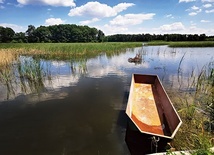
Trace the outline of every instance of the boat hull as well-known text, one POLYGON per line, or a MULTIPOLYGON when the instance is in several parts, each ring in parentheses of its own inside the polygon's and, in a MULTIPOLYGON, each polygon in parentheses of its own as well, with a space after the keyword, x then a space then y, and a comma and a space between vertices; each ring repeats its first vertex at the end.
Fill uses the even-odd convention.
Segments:
POLYGON ((168 142, 172 140, 182 123, 182 122, 178 114, 170 100, 168 96, 157 75, 151 75, 133 74, 130 89, 128 101, 126 109, 126 113, 129 117, 128 122, 126 134, 126 142, 131 152, 137 152, 142 151, 139 153, 149 153, 161 151, 164 149, 168 142), (154 150, 155 144, 151 150, 151 144, 155 142, 151 140, 155 138, 159 140, 158 141, 159 147, 154 150), (142 147, 137 148, 138 145, 142 147))

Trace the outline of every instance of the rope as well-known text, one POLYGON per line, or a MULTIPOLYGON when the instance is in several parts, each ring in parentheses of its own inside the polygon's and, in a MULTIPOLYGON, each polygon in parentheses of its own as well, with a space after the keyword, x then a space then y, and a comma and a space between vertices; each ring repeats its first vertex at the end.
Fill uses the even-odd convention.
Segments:
POLYGON ((155 146, 155 153, 157 153, 158 145, 158 143, 160 139, 161 138, 153 136, 151 139, 151 152, 153 150, 153 146, 155 146))

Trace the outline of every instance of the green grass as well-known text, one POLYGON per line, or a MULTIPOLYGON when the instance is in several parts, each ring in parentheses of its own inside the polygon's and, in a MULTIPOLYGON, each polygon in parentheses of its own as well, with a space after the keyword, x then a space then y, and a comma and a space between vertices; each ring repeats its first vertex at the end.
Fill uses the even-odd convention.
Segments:
POLYGON ((170 42, 169 47, 214 47, 214 41, 197 41, 195 42, 170 42))
POLYGON ((119 52, 127 48, 132 48, 142 46, 142 43, 138 42, 130 42, 126 43, 121 42, 117 43, 17 43, 1 44, 0 49, 10 49, 17 52, 21 54, 32 55, 36 55, 54 57, 64 57, 77 56, 75 57, 82 56, 90 57, 101 53, 104 52, 108 54, 119 52))
POLYGON ((169 45, 170 42, 169 42, 158 40, 159 41, 155 41, 147 42, 146 45, 151 46, 156 46, 165 45, 169 45))
POLYGON ((159 41, 151 41, 150 43, 149 41, 147 45, 152 46, 164 45, 168 45, 170 47, 214 47, 214 41, 183 41, 175 42, 159 41))
POLYGON ((207 66, 204 67, 198 75, 192 75, 188 78, 193 78, 197 80, 192 83, 194 84, 189 84, 195 88, 195 91, 179 92, 174 93, 176 94, 171 94, 174 103, 183 122, 182 126, 178 131, 173 141, 174 147, 178 150, 196 150, 192 152, 196 155, 201 153, 208 154, 213 154, 209 149, 214 145, 212 141, 214 130, 210 127, 214 125, 214 107, 213 103, 214 99, 214 62, 210 62, 207 66))

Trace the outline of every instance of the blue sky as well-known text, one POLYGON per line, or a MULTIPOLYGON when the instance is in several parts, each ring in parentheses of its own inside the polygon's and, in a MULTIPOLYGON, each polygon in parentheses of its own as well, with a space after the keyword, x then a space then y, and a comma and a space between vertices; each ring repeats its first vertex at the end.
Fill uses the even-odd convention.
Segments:
POLYGON ((184 34, 200 34, 204 33, 207 35, 214 35, 214 0, 99 0, 95 1, 85 0, 0 0, 0 26, 7 27, 11 27, 16 32, 26 32, 28 25, 34 25, 35 27, 59 24, 68 24, 87 25, 102 30, 106 35, 119 34, 140 34, 144 33, 157 34, 175 33, 184 34))

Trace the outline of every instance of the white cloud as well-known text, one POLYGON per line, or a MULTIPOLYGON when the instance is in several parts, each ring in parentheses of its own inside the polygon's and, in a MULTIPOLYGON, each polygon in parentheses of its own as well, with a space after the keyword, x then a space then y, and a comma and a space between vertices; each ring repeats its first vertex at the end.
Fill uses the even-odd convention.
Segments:
MULTIPOLYGON (((129 21, 129 18, 127 21, 127 15, 122 16, 120 15, 113 19, 110 23, 103 26, 96 26, 97 29, 101 29, 106 35, 119 34, 131 34, 148 33, 158 33, 156 34, 165 33, 189 33, 181 22, 177 22, 170 24, 163 25, 158 28, 152 28, 152 25, 149 29, 142 26, 142 27, 137 28, 135 25, 139 24, 139 21, 136 20, 141 18, 138 16, 137 15, 139 14, 133 14, 132 13, 133 19, 135 15, 136 22, 134 19, 129 21), (120 17, 119 19, 117 18, 120 17)), ((152 16, 146 18, 142 18, 145 20, 146 19, 152 19, 154 15, 152 13, 152 16)), ((142 22, 141 20, 140 24, 142 22)))
POLYGON ((4 0, 0 0, 0 3, 4 3, 4 0))
POLYGON ((188 11, 194 11, 189 13, 190 16, 194 16, 201 12, 203 10, 198 7, 194 5, 195 6, 193 6, 189 9, 185 10, 188 11))
POLYGON ((212 7, 212 4, 204 4, 203 6, 204 8, 208 8, 212 7))
POLYGON ((136 5, 132 3, 121 3, 113 7, 114 10, 119 13, 120 12, 121 12, 125 10, 129 7, 136 5))
POLYGON ((167 18, 171 18, 171 19, 175 18, 171 15, 173 14, 169 14, 164 16, 167 18))
POLYGON ((120 12, 127 9, 127 8, 132 6, 135 4, 131 3, 121 3, 113 7, 111 7, 106 4, 102 4, 96 1, 94 2, 89 2, 82 6, 71 9, 68 15, 71 16, 87 16, 94 17, 98 18, 109 17, 115 16, 120 12))
POLYGON ((212 21, 204 20, 199 21, 203 23, 208 23, 212 21))
POLYGON ((203 34, 203 33, 207 35, 213 35, 214 33, 214 29, 207 29, 199 28, 195 26, 194 27, 190 27, 189 30, 188 28, 186 34, 190 33, 191 34, 203 34))
POLYGON ((0 23, 0 26, 12 28, 15 32, 25 32, 27 29, 27 27, 20 26, 15 24, 5 23, 0 23))
POLYGON ((23 7, 23 5, 19 3, 18 4, 12 3, 7 2, 7 5, 12 6, 18 7, 19 8, 23 7))
POLYGON ((168 33, 169 34, 173 33, 186 34, 203 34, 203 33, 207 35, 214 35, 214 30, 213 28, 209 28, 211 29, 197 27, 196 24, 195 24, 191 22, 192 23, 191 26, 185 27, 182 23, 178 22, 176 23, 178 24, 173 23, 173 24, 164 25, 158 28, 153 28, 153 32, 152 30, 151 33, 158 34, 164 34, 168 33))
POLYGON ((48 25, 55 25, 64 24, 65 22, 65 20, 63 20, 60 18, 48 18, 50 19, 46 19, 45 24, 48 25))
POLYGON ((209 13, 214 13, 214 9, 210 10, 207 10, 204 12, 209 13))
POLYGON ((161 28, 158 28, 162 31, 177 31, 184 30, 185 29, 184 25, 180 22, 175 22, 175 23, 163 25, 159 27, 161 28))
POLYGON ((4 9, 5 7, 0 5, 0 9, 4 9))
POLYGON ((194 16, 198 14, 195 12, 190 12, 189 14, 190 16, 194 16))
MULTIPOLYGON (((149 29, 143 26, 138 27, 134 26, 121 26, 106 24, 104 25, 94 25, 94 27, 98 28, 96 29, 102 30, 105 34, 105 35, 109 36, 107 35, 122 34, 138 34, 147 33, 154 34, 154 30, 153 28, 149 28, 149 29)), ((160 34, 160 31, 155 32, 158 34, 160 34)))
POLYGON ((214 0, 202 0, 202 2, 214 2, 214 0))
POLYGON ((136 25, 143 23, 143 21, 148 20, 150 20, 154 18, 152 17, 156 14, 152 13, 147 13, 149 14, 127 14, 123 16, 121 15, 119 15, 112 20, 110 22, 111 25, 121 26, 136 25))
POLYGON ((199 9, 195 12, 199 13, 202 12, 202 9, 199 9))
POLYGON ((195 5, 190 8, 193 10, 198 10, 199 8, 200 7, 196 7, 195 5))
POLYGON ((118 26, 106 24, 103 26, 95 26, 96 28, 102 30, 105 34, 106 35, 121 34, 129 33, 128 32, 128 28, 124 26, 118 26))
POLYGON ((94 18, 91 20, 80 21, 80 24, 83 25, 88 25, 88 24, 96 22, 100 20, 101 19, 95 18, 94 18))
POLYGON ((179 27, 179 23, 175 28, 173 25, 174 24, 164 25, 161 27, 157 28, 153 28, 153 32, 152 30, 151 33, 158 34, 164 34, 168 33, 169 34, 173 33, 186 34, 203 34, 203 33, 207 35, 214 35, 214 29, 211 28, 211 29, 202 28, 198 27, 194 24, 191 24, 190 28, 188 25, 188 27, 184 27, 182 23, 181 23, 179 27), (177 26, 177 30, 176 28, 177 26))
POLYGON ((74 0, 17 0, 17 2, 23 5, 27 5, 32 4, 36 5, 37 4, 47 5, 54 6, 63 6, 67 7, 71 6, 69 7, 74 7, 76 6, 74 2, 74 0))
POLYGON ((195 1, 197 0, 179 0, 179 3, 186 2, 186 3, 195 1))
POLYGON ((16 4, 18 5, 15 5, 15 7, 21 8, 25 5, 20 4, 16 4))

